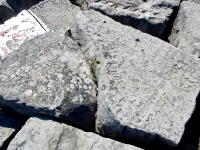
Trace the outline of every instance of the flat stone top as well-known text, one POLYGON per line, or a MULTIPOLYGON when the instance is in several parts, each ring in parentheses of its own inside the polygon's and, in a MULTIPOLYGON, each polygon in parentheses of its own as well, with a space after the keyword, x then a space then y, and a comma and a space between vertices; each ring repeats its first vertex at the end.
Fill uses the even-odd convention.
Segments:
POLYGON ((45 0, 43 1, 42 1, 38 4, 30 8, 31 11, 39 18, 51 29, 58 28, 56 27, 61 26, 65 27, 68 26, 72 29, 75 25, 75 18, 77 13, 81 10, 80 7, 74 5, 68 0, 45 0))
POLYGON ((97 12, 93 11, 87 11, 77 14, 77 25, 79 30, 84 36, 80 39, 83 45, 82 45, 87 57, 91 58, 96 57, 101 63, 100 69, 97 72, 98 76, 99 94, 98 107, 97 126, 105 121, 108 115, 104 108, 105 104, 113 115, 113 118, 121 123, 121 125, 127 126, 131 128, 140 130, 154 134, 155 133, 160 135, 172 141, 177 144, 181 138, 183 133, 185 124, 190 117, 194 109, 196 102, 196 96, 198 95, 200 87, 200 60, 182 51, 159 39, 143 33, 130 27, 124 26, 97 12), (94 49, 87 48, 87 44, 93 42, 94 49), (96 50, 96 53, 91 54, 92 50, 96 50))
MULTIPOLYGON (((94 102, 95 92, 95 86, 90 76, 90 70, 88 65, 76 42, 66 35, 67 29, 62 28, 54 30, 42 35, 23 44, 21 46, 18 50, 13 52, 0 62, 0 95, 7 101, 9 106, 9 101, 21 101, 18 103, 25 103, 25 105, 33 106, 43 108, 56 109, 54 108, 58 106, 63 102, 67 102, 68 100, 75 104, 80 103, 85 100, 89 102, 85 102, 87 103, 94 102), (78 97, 76 102, 75 96, 82 95, 78 97)), ((0 103, 4 103, 1 100, 0 103)))
POLYGON ((46 118, 42 117, 38 118, 32 117, 26 123, 11 142, 8 148, 8 150, 14 150, 19 148, 24 149, 31 149, 54 150, 89 150, 107 150, 105 149, 114 150, 141 150, 141 149, 130 145, 121 143, 107 138, 102 137, 96 134, 89 132, 85 132, 81 130, 56 121, 51 119, 52 118, 46 118))
POLYGON ((168 20, 167 18, 170 16, 173 10, 172 9, 179 6, 180 0, 162 0, 164 1, 156 0, 149 0, 145 2, 142 0, 138 0, 134 1, 130 0, 123 1, 119 0, 103 0, 97 1, 93 0, 89 0, 89 8, 97 8, 106 12, 110 14, 117 14, 115 15, 125 14, 129 15, 135 18, 141 19, 144 18, 151 22, 156 24, 158 23, 162 23, 168 20))

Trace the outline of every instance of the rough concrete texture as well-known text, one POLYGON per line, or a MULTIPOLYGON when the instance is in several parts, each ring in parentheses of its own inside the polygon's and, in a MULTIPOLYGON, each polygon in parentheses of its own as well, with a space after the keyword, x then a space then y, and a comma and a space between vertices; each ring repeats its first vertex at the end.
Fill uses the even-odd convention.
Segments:
POLYGON ((86 57, 100 61, 100 65, 96 69, 96 75, 98 78, 98 103, 96 125, 97 132, 109 136, 131 142, 136 142, 142 147, 156 149, 168 149, 178 144, 184 131, 184 126, 190 117, 195 107, 196 102, 195 100, 200 88, 200 60, 191 55, 180 50, 161 40, 127 26, 124 26, 97 12, 93 11, 80 12, 77 16, 77 28, 82 49, 86 57))
POLYGON ((22 122, 17 117, 4 114, 1 110, 0 108, 0 149, 3 149, 3 147, 6 141, 7 140, 12 137, 15 133, 17 131, 23 126, 22 122))
POLYGON ((93 9, 101 12, 106 15, 123 24, 131 26, 144 32, 160 38, 164 39, 167 34, 169 28, 171 24, 173 12, 175 13, 180 3, 180 0, 126 0, 78 0, 79 3, 85 6, 87 2, 87 5, 88 9, 93 9))
POLYGON ((200 11, 200 1, 183 1, 180 6, 180 9, 176 19, 173 26, 173 29, 169 38, 170 43, 186 52, 193 54, 200 58, 200 30, 199 32, 200 25, 200 21, 199 17, 200 11))
POLYGON ((28 9, 32 6, 40 2, 41 1, 43 0, 6 0, 9 5, 13 8, 15 12, 19 13, 20 12, 23 10, 28 9))
POLYGON ((22 44, 18 50, 11 53, 0 62, 0 106, 13 109, 13 110, 22 114, 32 115, 37 114, 43 114, 60 118, 78 126, 90 130, 94 130, 94 124, 96 108, 96 86, 91 78, 89 66, 85 60, 83 55, 78 46, 68 35, 68 30, 61 28, 59 28, 30 40, 22 44))
POLYGON ((96 150, 107 150, 105 149, 112 150, 142 150, 140 149, 130 145, 125 144, 106 138, 100 137, 100 136, 93 133, 87 132, 85 132, 81 130, 56 121, 49 118, 40 117, 38 118, 30 118, 23 127, 17 134, 15 137, 11 142, 8 148, 8 150, 37 150, 35 149, 42 150, 96 150))
POLYGON ((6 55, 14 50, 18 49, 21 44, 25 41, 33 38, 48 31, 48 28, 43 25, 42 27, 42 23, 43 24, 41 21, 39 22, 38 23, 39 19, 36 20, 28 11, 25 10, 23 11, 15 17, 12 18, 4 23, 5 24, 0 25, 0 59, 5 57, 6 55))
POLYGON ((0 24, 2 24, 7 20, 15 16, 16 15, 14 11, 12 9, 7 3, 6 0, 0 0, 0 24))
POLYGON ((75 25, 75 19, 76 15, 80 10, 80 8, 79 7, 74 5, 68 0, 45 0, 36 5, 32 7, 31 8, 30 10, 39 18, 51 29, 57 28, 59 26, 64 26, 64 27, 68 26, 72 29, 75 25))

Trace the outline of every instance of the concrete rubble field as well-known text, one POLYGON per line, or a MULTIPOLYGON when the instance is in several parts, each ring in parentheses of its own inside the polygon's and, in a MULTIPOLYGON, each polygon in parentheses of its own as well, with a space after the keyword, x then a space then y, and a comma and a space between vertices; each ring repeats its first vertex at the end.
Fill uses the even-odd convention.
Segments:
POLYGON ((129 0, 123 1, 117 0, 0 0, 0 150, 28 149, 33 150, 37 149, 50 150, 103 150, 107 149, 112 150, 197 150, 200 133, 200 125, 199 121, 200 113, 200 49, 199 35, 200 21, 199 17, 200 5, 199 0, 129 0))

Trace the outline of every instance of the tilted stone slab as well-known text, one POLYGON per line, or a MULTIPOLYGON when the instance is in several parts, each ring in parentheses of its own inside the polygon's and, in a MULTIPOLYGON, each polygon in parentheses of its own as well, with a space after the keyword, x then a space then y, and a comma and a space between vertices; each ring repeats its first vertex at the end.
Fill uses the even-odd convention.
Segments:
POLYGON ((12 9, 7 3, 6 0, 0 0, 0 24, 2 24, 7 20, 15 16, 16 14, 12 9))
POLYGON ((15 11, 16 12, 18 13, 26 9, 28 9, 32 6, 35 5, 41 1, 43 0, 6 0, 7 2, 15 11))
POLYGON ((51 29, 57 28, 59 26, 64 26, 64 27, 68 26, 71 28, 73 28, 75 26, 75 22, 76 14, 81 10, 80 7, 74 5, 68 0, 45 0, 30 8, 31 11, 39 18, 51 29))
POLYGON ((37 118, 33 117, 35 118, 30 118, 23 127, 17 134, 13 140, 11 142, 8 148, 8 150, 25 149, 33 150, 37 149, 46 150, 97 150, 107 150, 105 149, 114 150, 142 150, 139 148, 137 148, 133 146, 125 144, 106 138, 100 137, 100 136, 90 132, 85 132, 81 130, 56 121, 51 119, 52 118, 47 118, 41 117, 37 118))
POLYGON ((173 26, 173 29, 169 38, 170 42, 170 43, 186 52, 193 54, 200 58, 200 30, 199 32, 200 24, 199 14, 200 12, 200 1, 183 1, 180 6, 180 9, 176 19, 173 26))
POLYGON ((174 10, 176 11, 178 8, 180 1, 181 0, 126 0, 77 0, 82 2, 83 6, 87 1, 88 9, 93 9, 101 12, 109 16, 115 20, 127 25, 131 26, 144 32, 160 38, 165 38, 165 37, 168 33, 167 34, 169 26, 170 28, 170 23, 172 15, 174 10))
POLYGON ((1 111, 1 108, 0 111, 0 149, 3 149, 3 147, 6 141, 14 135, 23 125, 19 118, 15 117, 16 116, 7 115, 1 111))
POLYGON ((18 50, 7 55, 0 63, 0 106, 7 108, 10 108, 19 113, 28 115, 43 114, 63 119, 70 123, 89 130, 94 130, 94 124, 96 108, 96 87, 90 75, 90 70, 89 66, 85 60, 83 55, 78 46, 71 38, 67 36, 68 33, 66 29, 60 28, 62 29, 55 30, 39 36, 22 44, 18 50))
POLYGON ((0 25, 0 59, 4 58, 7 54, 19 48, 19 47, 23 42, 33 38, 39 35, 44 33, 49 30, 40 20, 28 12, 28 11, 25 10, 23 11, 15 17, 14 17, 9 20, 7 20, 4 24, 0 25))
POLYGON ((187 53, 185 53, 169 44, 159 39, 139 31, 127 26, 124 26, 97 12, 93 11, 85 11, 77 15, 77 28, 82 49, 88 59, 100 61, 100 65, 96 65, 96 75, 98 79, 98 103, 96 125, 97 132, 109 136, 131 142, 138 143, 146 148, 159 149, 168 149, 178 144, 184 131, 185 124, 191 116, 196 104, 196 100, 200 87, 200 60, 187 53))

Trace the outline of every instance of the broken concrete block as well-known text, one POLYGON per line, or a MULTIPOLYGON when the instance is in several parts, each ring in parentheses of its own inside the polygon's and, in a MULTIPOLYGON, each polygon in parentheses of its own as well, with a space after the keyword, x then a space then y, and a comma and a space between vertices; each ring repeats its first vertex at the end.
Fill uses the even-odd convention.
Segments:
POLYGON ((200 60, 193 56, 159 39, 139 31, 127 26, 124 26, 105 16, 95 11, 89 11, 80 12, 77 16, 77 31, 80 40, 79 43, 86 57, 90 60, 97 60, 101 63, 96 66, 96 75, 98 82, 98 98, 96 126, 96 131, 104 135, 138 144, 143 148, 158 149, 167 150, 174 146, 178 145, 184 131, 185 124, 191 116, 196 104, 196 98, 200 89, 200 60))
POLYGON ((29 9, 39 18, 51 29, 58 28, 56 27, 62 26, 66 27, 67 26, 71 28, 71 29, 74 28, 76 15, 81 9, 77 6, 73 5, 69 0, 45 0, 34 6, 29 9))
POLYGON ((78 0, 79 4, 85 5, 87 4, 88 9, 92 9, 100 12, 125 25, 128 25, 140 30, 143 32, 147 33, 160 38, 165 39, 168 34, 169 31, 168 31, 171 26, 171 23, 173 20, 174 15, 176 15, 176 12, 180 3, 180 0, 133 0, 123 0, 125 1, 119 0, 78 0))
POLYGON ((28 115, 43 114, 59 118, 67 122, 88 130, 94 130, 96 106, 96 86, 90 76, 90 69, 88 63, 85 61, 84 56, 80 50, 79 46, 68 35, 68 29, 59 28, 59 29, 43 34, 22 44, 18 50, 11 53, 0 62, 0 106, 7 108, 10 108, 19 113, 28 115))
POLYGON ((142 149, 129 145, 125 144, 106 138, 104 138, 96 134, 88 132, 85 132, 81 130, 56 121, 51 119, 52 118, 42 117, 37 118, 33 117, 35 118, 30 118, 23 127, 17 134, 15 137, 11 142, 8 148, 8 150, 24 149, 34 150, 38 149, 47 150, 82 150, 107 150, 105 149, 114 150, 140 150, 142 149))
POLYGON ((0 59, 5 57, 6 55, 14 50, 18 49, 21 44, 25 41, 33 38, 48 31, 48 29, 41 21, 39 22, 38 23, 39 19, 36 20, 29 12, 24 10, 25 11, 23 11, 15 17, 12 18, 4 23, 5 24, 0 25, 0 59))
POLYGON ((199 32, 200 24, 199 14, 200 12, 200 2, 198 1, 183 1, 180 6, 180 10, 179 11, 176 19, 173 26, 173 29, 169 38, 170 43, 186 52, 187 52, 196 56, 200 58, 200 30, 199 32))

